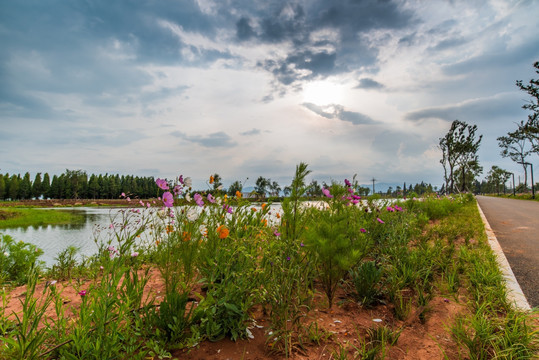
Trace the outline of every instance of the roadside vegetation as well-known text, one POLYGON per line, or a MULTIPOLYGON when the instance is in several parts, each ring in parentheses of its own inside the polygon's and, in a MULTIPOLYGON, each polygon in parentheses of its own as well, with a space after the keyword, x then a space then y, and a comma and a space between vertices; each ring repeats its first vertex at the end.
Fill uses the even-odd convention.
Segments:
MULTIPOLYGON (((10 270, 19 253, 40 251, 32 248, 15 249, 13 239, 2 236, 0 259, 4 283, 26 283, 25 296, 20 299, 22 310, 18 314, 0 313, 1 357, 6 358, 35 359, 151 359, 180 358, 208 341, 215 342, 228 338, 237 341, 252 338, 254 329, 263 328, 257 320, 264 322, 267 355, 285 358, 308 354, 315 348, 326 349, 333 358, 352 359, 398 358, 402 353, 392 351, 412 320, 425 324, 432 315, 434 298, 457 304, 465 309, 447 328, 448 336, 457 348, 456 353, 440 343, 441 354, 448 359, 531 359, 538 355, 539 337, 531 315, 515 311, 507 301, 503 279, 487 241, 473 196, 442 197, 432 196, 389 203, 383 200, 362 201, 349 180, 321 188, 325 201, 305 203, 307 164, 297 165, 289 195, 277 209, 266 203, 256 206, 244 199, 239 191, 233 196, 215 193, 189 195, 189 189, 181 177, 174 183, 160 179, 155 182, 161 190, 161 209, 141 201, 129 199, 130 208, 121 211, 110 224, 111 236, 99 239, 99 252, 81 263, 76 260, 76 249, 68 249, 59 255, 57 264, 51 269, 39 268, 36 258, 20 257, 27 272, 24 279, 15 278, 10 270), (321 326, 313 315, 348 305, 359 304, 358 313, 376 314, 383 309, 388 311, 383 325, 356 328, 355 343, 321 326), (60 283, 79 292, 80 304, 71 307, 72 317, 66 315, 60 283), (160 295, 146 292, 152 270, 156 271, 164 286, 160 295), (173 208, 176 197, 182 197, 190 205, 173 208)), ((9 290, 4 291, 4 305, 9 301, 9 290)))

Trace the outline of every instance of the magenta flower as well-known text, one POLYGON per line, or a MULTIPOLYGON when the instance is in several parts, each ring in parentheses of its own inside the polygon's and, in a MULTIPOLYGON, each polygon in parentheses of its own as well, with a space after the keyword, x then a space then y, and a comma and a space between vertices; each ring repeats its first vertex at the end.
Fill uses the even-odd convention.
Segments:
POLYGON ((174 195, 180 195, 182 192, 182 187, 179 185, 175 185, 173 189, 174 195))
POLYGON ((394 208, 389 206, 385 209, 389 212, 394 212, 394 208))
POLYGON ((352 200, 351 203, 354 204, 354 205, 359 203, 359 200, 352 200))
POLYGON ((329 190, 325 188, 323 188, 322 191, 325 196, 329 198, 333 198, 333 195, 331 195, 329 190))
POLYGON ((366 229, 362 228, 360 230, 361 233, 366 233, 366 229))
POLYGON ((184 182, 183 175, 180 175, 178 179, 179 182, 183 185, 184 185, 184 182))
POLYGON ((121 194, 121 197, 125 198, 126 196, 126 195, 123 191, 121 194))
POLYGON ((352 185, 348 179, 345 179, 344 181, 346 186, 351 187, 352 185))
POLYGON ((394 206, 395 210, 396 210, 400 212, 401 211, 402 211, 404 210, 400 207, 396 205, 394 206))
POLYGON ((354 189, 352 187, 348 187, 350 188, 347 188, 347 191, 351 194, 355 193, 354 192, 354 189))
POLYGON ((305 246, 303 242, 301 242, 300 245, 300 247, 304 247, 305 246))
POLYGON ((211 203, 215 203, 215 199, 212 195, 212 194, 209 193, 207 197, 208 201, 211 203))
POLYGON ((133 252, 132 254, 131 252, 131 257, 136 257, 140 254, 137 252, 133 252))
POLYGON ((77 293, 82 297, 83 297, 88 293, 84 290, 81 291, 77 293))
POLYGON ((275 237, 276 236, 277 237, 281 236, 281 232, 280 234, 276 229, 274 232, 275 237))
POLYGON ((197 205, 201 207, 205 206, 204 205, 204 203, 202 197, 199 193, 197 193, 194 195, 194 199, 197 205))
POLYGON ((384 224, 384 221, 382 219, 378 218, 377 217, 377 221, 381 224, 384 224))
POLYGON ((361 196, 356 195, 352 195, 352 198, 356 200, 360 200, 361 198, 361 196))
POLYGON ((163 193, 163 197, 162 199, 165 206, 169 208, 172 207, 174 202, 172 193, 168 192, 163 193))
POLYGON ((155 181, 158 187, 163 190, 167 190, 169 189, 168 182, 164 179, 157 178, 155 181))
POLYGON ((226 204, 223 204, 223 209, 224 209, 228 212, 226 213, 232 214, 233 212, 233 211, 232 207, 226 204))

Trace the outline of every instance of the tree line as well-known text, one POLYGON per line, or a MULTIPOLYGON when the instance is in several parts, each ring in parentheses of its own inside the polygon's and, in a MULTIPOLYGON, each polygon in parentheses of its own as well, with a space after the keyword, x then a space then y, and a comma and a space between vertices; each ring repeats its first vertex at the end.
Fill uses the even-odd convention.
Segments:
POLYGON ((54 175, 51 180, 49 173, 37 173, 33 181, 28 172, 23 175, 0 174, 0 200, 24 200, 36 198, 53 199, 110 199, 119 198, 122 192, 138 198, 147 198, 154 197, 159 193, 154 177, 141 177, 129 175, 108 174, 102 175, 89 175, 83 170, 67 170, 61 175, 54 175))
MULTIPOLYGON (((504 185, 510 177, 513 174, 495 165, 489 170, 486 179, 479 182, 476 178, 484 171, 479 162, 477 153, 482 139, 482 135, 477 135, 477 126, 468 124, 464 121, 454 120, 446 135, 439 139, 439 147, 442 152, 441 162, 444 172, 444 184, 440 192, 449 193, 470 191, 491 193, 504 191, 504 185)), ((501 156, 509 158, 523 167, 524 173, 524 183, 520 190, 527 191, 528 187, 528 165, 533 166, 528 160, 529 155, 539 155, 539 79, 531 79, 527 85, 520 80, 516 81, 517 87, 528 94, 532 98, 521 107, 530 111, 527 120, 516 123, 516 130, 508 132, 505 136, 497 137, 498 145, 501 150, 501 156)), ((533 64, 537 74, 539 74, 539 60, 533 64)))

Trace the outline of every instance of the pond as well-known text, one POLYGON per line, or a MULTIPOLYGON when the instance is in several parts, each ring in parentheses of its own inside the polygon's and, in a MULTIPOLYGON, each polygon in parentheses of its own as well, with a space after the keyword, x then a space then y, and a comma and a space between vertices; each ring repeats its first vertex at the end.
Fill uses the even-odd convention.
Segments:
POLYGON ((55 263, 55 259, 58 253, 70 246, 74 246, 80 249, 79 255, 90 256, 97 252, 97 245, 94 240, 96 236, 95 232, 97 228, 106 228, 111 224, 111 219, 121 210, 117 208, 107 208, 75 207, 77 208, 47 209, 42 209, 45 211, 70 211, 79 213, 84 215, 85 219, 82 223, 63 225, 53 225, 33 226, 1 229, 0 233, 9 235, 17 241, 21 240, 25 242, 34 244, 45 252, 40 258, 49 267, 55 263))

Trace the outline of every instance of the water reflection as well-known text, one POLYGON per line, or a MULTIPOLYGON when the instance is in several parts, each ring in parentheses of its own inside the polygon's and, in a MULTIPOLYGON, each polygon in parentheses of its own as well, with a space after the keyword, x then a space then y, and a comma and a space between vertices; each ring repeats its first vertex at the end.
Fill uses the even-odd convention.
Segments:
POLYGON ((55 263, 55 259, 58 253, 70 246, 74 246, 80 248, 80 255, 90 256, 96 253, 98 248, 95 242, 95 238, 94 229, 98 226, 105 229, 110 223, 111 219, 121 210, 116 208, 85 208, 71 208, 59 210, 48 210, 51 211, 66 211, 75 212, 84 216, 84 221, 79 223, 59 225, 38 225, 5 229, 0 230, 0 232, 11 236, 15 239, 34 244, 43 250, 44 253, 40 259, 42 260, 49 266, 55 263))

